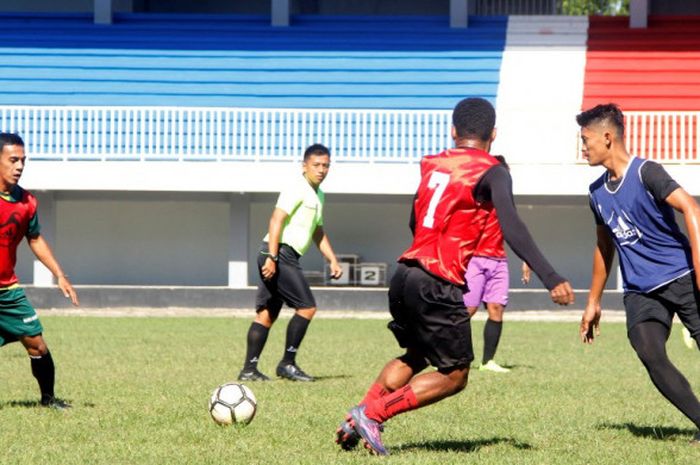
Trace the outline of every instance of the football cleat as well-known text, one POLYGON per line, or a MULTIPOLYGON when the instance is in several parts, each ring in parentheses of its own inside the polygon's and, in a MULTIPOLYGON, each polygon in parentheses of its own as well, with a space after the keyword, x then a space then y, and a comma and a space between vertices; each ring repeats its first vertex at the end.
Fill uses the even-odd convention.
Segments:
POLYGON ((488 371, 498 373, 506 373, 510 372, 510 369, 503 367, 499 365, 493 360, 489 360, 486 364, 483 364, 479 367, 479 371, 488 371))
POLYGON ((248 370, 244 369, 239 373, 238 380, 241 381, 268 381, 270 378, 262 373, 256 369, 248 370))
POLYGON ((345 421, 341 423, 336 431, 336 438, 335 442, 344 450, 348 451, 354 449, 359 442, 360 438, 359 434, 355 430, 350 416, 349 414, 345 421))
POLYGON ((64 411, 72 408, 72 405, 66 401, 55 397, 45 397, 47 398, 42 398, 40 404, 44 407, 59 411, 64 411))
POLYGON ((277 376, 295 381, 310 382, 314 381, 313 377, 303 372, 299 367, 292 363, 280 363, 277 367, 276 372, 277 376))
POLYGON ((371 453, 384 456, 389 454, 383 444, 381 437, 382 428, 378 422, 369 418, 365 414, 366 405, 353 407, 350 411, 354 429, 364 441, 365 448, 369 449, 371 453))

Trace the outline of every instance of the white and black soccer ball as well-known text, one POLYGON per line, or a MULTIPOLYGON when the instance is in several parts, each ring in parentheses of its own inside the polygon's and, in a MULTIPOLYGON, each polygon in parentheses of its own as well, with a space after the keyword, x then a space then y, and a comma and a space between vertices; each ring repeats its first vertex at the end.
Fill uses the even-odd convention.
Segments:
POLYGON ((214 421, 220 425, 229 425, 233 424, 246 425, 252 421, 257 411, 257 403, 256 398, 252 391, 246 386, 239 383, 232 382, 223 384, 216 388, 212 393, 209 404, 209 411, 214 421))

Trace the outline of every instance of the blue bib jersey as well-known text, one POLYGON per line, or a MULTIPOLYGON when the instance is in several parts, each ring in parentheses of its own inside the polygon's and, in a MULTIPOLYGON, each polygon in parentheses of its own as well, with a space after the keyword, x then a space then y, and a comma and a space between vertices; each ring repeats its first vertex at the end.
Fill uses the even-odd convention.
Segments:
POLYGON ((687 239, 680 230, 676 222, 673 208, 665 202, 656 200, 644 185, 641 173, 642 167, 647 161, 633 156, 620 183, 613 190, 608 186, 609 175, 608 171, 590 185, 589 191, 591 206, 599 217, 599 221, 606 226, 612 237, 619 257, 625 293, 649 293, 693 271, 690 245, 687 239))

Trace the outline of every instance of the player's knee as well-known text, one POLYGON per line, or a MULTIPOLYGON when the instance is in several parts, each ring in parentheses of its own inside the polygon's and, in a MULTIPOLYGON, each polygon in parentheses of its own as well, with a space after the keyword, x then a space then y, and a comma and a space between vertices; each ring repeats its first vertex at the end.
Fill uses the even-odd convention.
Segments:
POLYGON ((308 320, 311 320, 314 316, 316 312, 317 309, 314 307, 309 308, 297 309, 296 312, 298 315, 308 320))
POLYGON ((454 395, 463 390, 467 387, 469 369, 466 367, 455 367, 450 369, 440 369, 439 371, 445 375, 446 375, 447 384, 446 388, 450 395, 454 395))
POLYGON ((275 321, 278 315, 274 315, 267 311, 262 311, 257 313, 254 321, 259 324, 267 328, 271 327, 275 321))
POLYGON ((29 356, 36 357, 45 355, 48 351, 48 348, 43 338, 39 337, 37 338, 27 338, 24 342, 25 347, 27 352, 29 356))

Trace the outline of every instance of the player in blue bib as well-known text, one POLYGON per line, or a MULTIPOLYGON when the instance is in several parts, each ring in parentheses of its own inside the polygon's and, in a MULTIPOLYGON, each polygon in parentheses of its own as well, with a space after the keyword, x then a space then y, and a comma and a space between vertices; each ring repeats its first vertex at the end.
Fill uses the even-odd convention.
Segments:
POLYGON ((694 270, 700 268, 700 208, 694 199, 672 179, 660 164, 631 156, 624 146, 624 116, 615 104, 597 106, 578 115, 576 120, 581 127, 582 151, 590 166, 605 166, 606 172, 589 186, 590 203, 597 225, 597 243, 594 253, 592 279, 587 305, 582 318, 580 332, 583 343, 591 343, 599 333, 600 303, 604 287, 610 273, 615 250, 618 252, 623 281, 628 338, 654 384, 663 395, 699 428, 692 441, 700 445, 700 404, 686 379, 668 358, 665 345, 670 333, 673 318, 676 314, 700 347, 700 314, 698 307, 700 281, 694 270), (688 230, 688 239, 676 224, 674 210, 682 213, 688 230))

